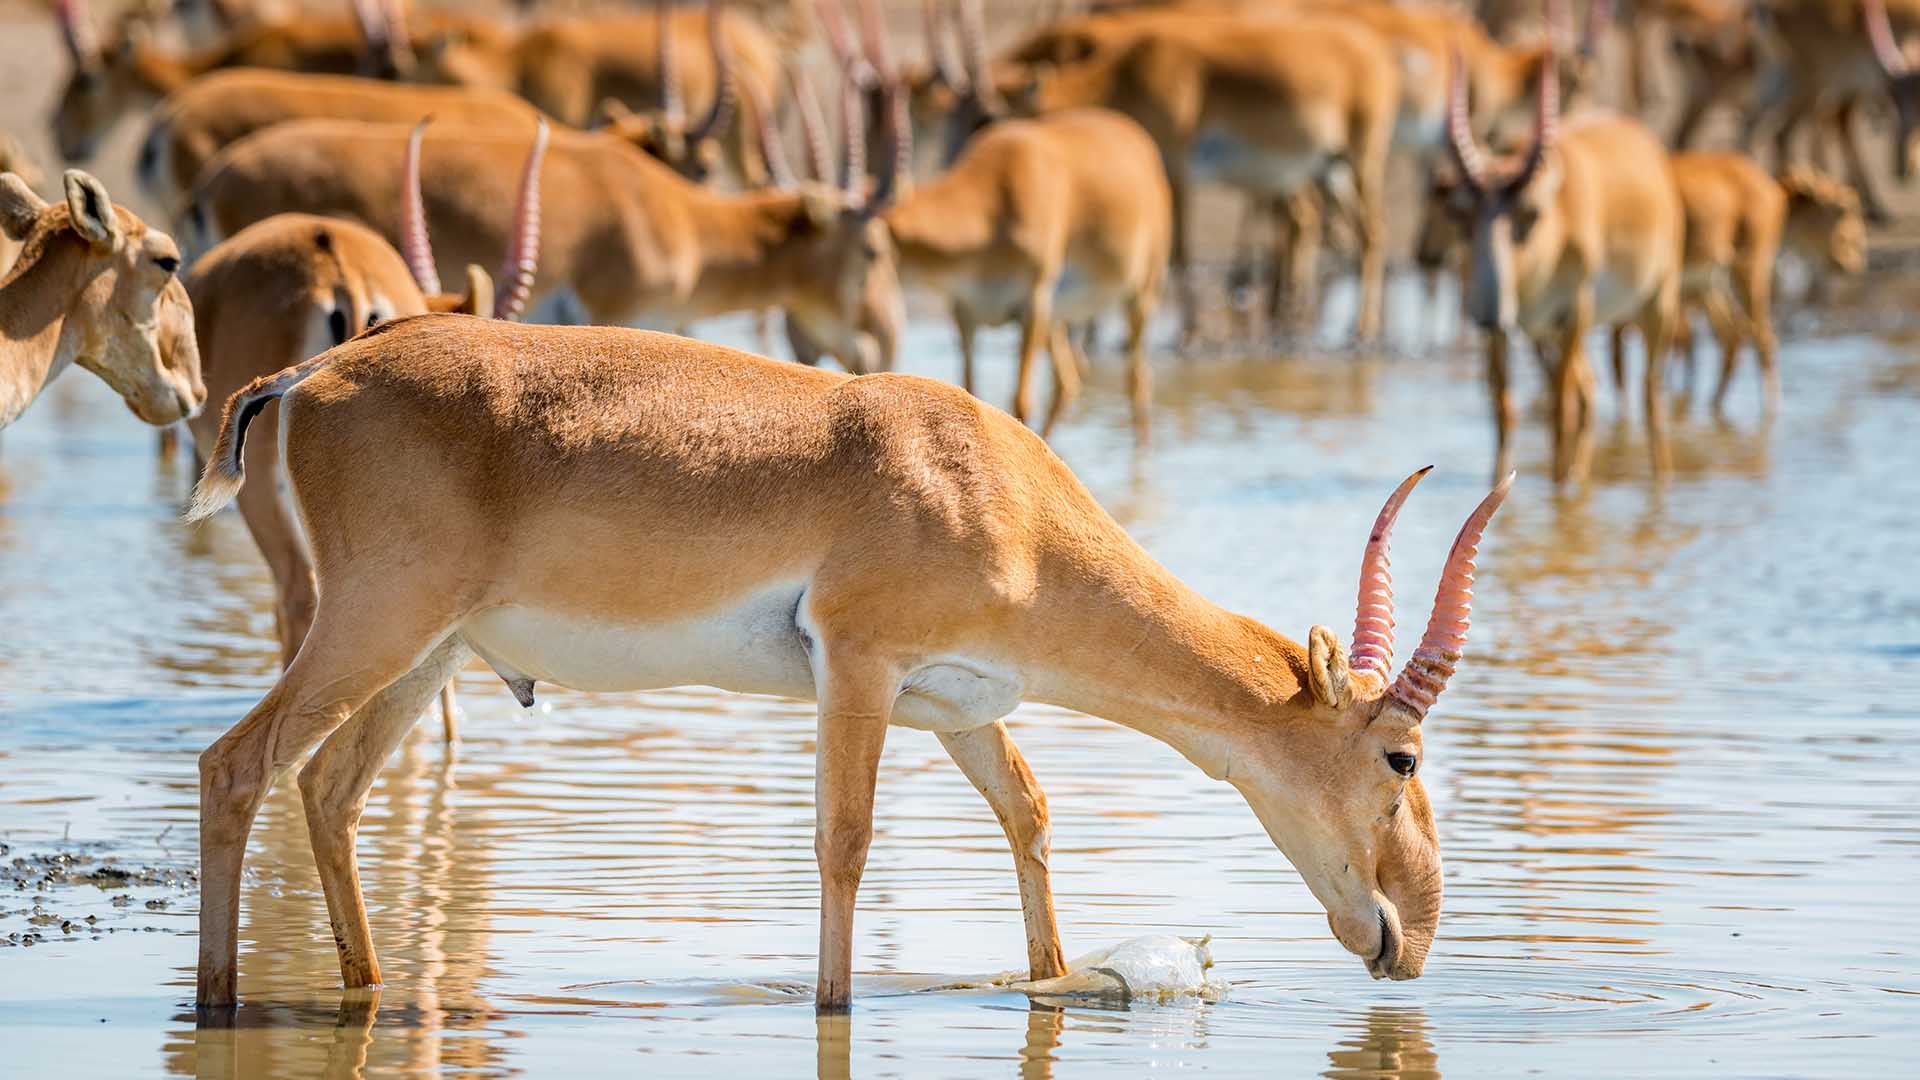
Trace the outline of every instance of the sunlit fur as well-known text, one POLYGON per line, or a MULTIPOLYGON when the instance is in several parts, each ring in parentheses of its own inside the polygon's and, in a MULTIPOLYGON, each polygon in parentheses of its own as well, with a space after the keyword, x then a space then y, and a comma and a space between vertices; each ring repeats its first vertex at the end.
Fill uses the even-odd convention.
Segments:
POLYGON ((137 417, 156 425, 170 424, 198 410, 206 398, 192 332, 192 312, 185 292, 169 265, 177 265, 179 252, 170 236, 149 228, 131 212, 112 204, 100 182, 83 173, 69 170, 65 178, 68 200, 48 205, 11 174, 0 175, 0 230, 21 244, 15 263, 0 281, 0 428, 19 416, 52 378, 71 363, 93 372, 117 391, 137 417))

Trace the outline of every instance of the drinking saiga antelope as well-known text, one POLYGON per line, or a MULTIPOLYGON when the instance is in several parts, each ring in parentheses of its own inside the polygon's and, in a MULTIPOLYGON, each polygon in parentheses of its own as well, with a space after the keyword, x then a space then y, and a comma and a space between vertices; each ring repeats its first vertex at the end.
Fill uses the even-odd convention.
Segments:
MULTIPOLYGON (((377 233, 355 222, 304 214, 281 214, 254 224, 216 246, 197 262, 185 282, 197 315, 195 324, 207 383, 222 398, 255 380, 317 354, 380 322, 436 310, 515 318, 524 305, 537 262, 540 159, 548 133, 543 120, 521 175, 512 246, 506 254, 497 298, 493 279, 477 266, 467 267, 465 293, 442 293, 418 192, 420 123, 412 133, 403 165, 402 254, 377 233)), ((312 562, 296 511, 286 500, 276 416, 258 417, 244 451, 248 471, 258 479, 238 495, 238 508, 274 579, 276 624, 283 666, 292 661, 312 622, 318 593, 312 562)), ((202 414, 190 426, 199 452, 210 455, 219 434, 218 417, 202 414)), ((450 689, 441 700, 446 741, 456 739, 456 719, 450 689)))
POLYGON ((74 363, 96 374, 121 395, 133 413, 148 424, 167 425, 196 413, 205 400, 190 302, 176 274, 181 260, 173 239, 112 202, 99 180, 71 169, 64 175, 65 200, 48 205, 18 175, 0 172, 0 233, 21 245, 16 261, 0 278, 0 430, 19 417, 53 378, 74 363))
POLYGON ((822 886, 817 1006, 850 1005, 854 904, 872 831, 873 788, 889 724, 931 730, 995 809, 1015 854, 1033 975, 1064 972, 1047 871, 1049 831, 1045 799, 1000 720, 1022 701, 1047 702, 1132 726, 1173 746, 1213 777, 1233 783, 1328 912, 1334 936, 1378 978, 1420 975, 1438 923, 1442 879, 1431 809, 1419 777, 1422 721, 1462 655, 1476 546, 1510 479, 1473 511, 1447 559, 1426 636, 1390 683, 1393 617, 1386 548, 1396 512, 1421 473, 1405 480, 1380 514, 1365 550, 1352 653, 1322 626, 1302 645, 1196 596, 1130 539, 1033 432, 953 386, 892 372, 858 377, 759 358, 690 339, 618 328, 530 326, 447 314, 389 321, 318 357, 253 383, 231 397, 189 516, 212 514, 241 490, 247 425, 278 397, 289 487, 312 547, 320 603, 306 641, 272 691, 201 756, 201 909, 196 1002, 209 1007, 235 1003, 239 886, 248 830, 273 780, 317 744, 299 780, 346 986, 381 982, 352 844, 372 779, 433 694, 470 654, 479 654, 526 701, 540 680, 600 692, 693 683, 818 701, 815 845, 822 886))
POLYGON ((1605 113, 1584 113, 1562 124, 1558 114, 1558 83, 1551 60, 1539 86, 1534 126, 1521 154, 1491 157, 1469 131, 1465 68, 1455 57, 1448 120, 1449 143, 1461 179, 1458 206, 1471 240, 1464 300, 1468 319, 1488 331, 1487 369, 1496 422, 1497 470, 1505 470, 1516 409, 1508 371, 1511 336, 1522 332, 1533 342, 1550 374, 1554 477, 1561 481, 1583 478, 1591 443, 1596 386, 1585 343, 1592 329, 1628 322, 1639 326, 1649 354, 1644 389, 1651 453, 1656 474, 1668 468, 1664 363, 1678 319, 1685 218, 1665 147, 1638 121, 1605 113))
MULTIPOLYGON (((870 195, 820 188, 722 193, 692 183, 613 134, 555 129, 541 185, 542 258, 531 296, 533 304, 563 289, 595 323, 682 326, 699 319, 774 306, 800 311, 815 325, 846 324, 851 339, 862 290, 878 279, 896 291, 891 248, 877 215, 892 200, 895 155, 884 159, 870 195)), ((197 187, 186 235, 193 250, 276 213, 304 212, 348 217, 371 225, 389 238, 399 238, 400 165, 410 128, 401 125, 309 120, 279 124, 233 143, 210 163, 197 187)), ((426 135, 420 182, 443 273, 491 260, 513 236, 513 185, 527 135, 437 122, 426 135)))

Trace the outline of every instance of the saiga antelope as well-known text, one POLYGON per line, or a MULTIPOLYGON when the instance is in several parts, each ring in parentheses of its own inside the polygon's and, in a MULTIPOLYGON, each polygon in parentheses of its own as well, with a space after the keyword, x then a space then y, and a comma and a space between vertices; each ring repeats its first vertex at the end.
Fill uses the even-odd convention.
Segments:
POLYGON ((219 150, 253 132, 291 120, 316 118, 409 124, 428 114, 445 124, 495 126, 514 133, 530 130, 541 113, 516 95, 508 91, 404 85, 348 76, 308 74, 256 69, 212 72, 167 97, 151 118, 138 162, 143 191, 162 205, 177 210, 206 164, 219 150))
POLYGON ((205 402, 190 302, 176 275, 181 259, 173 240, 114 203, 98 180, 83 172, 69 169, 64 176, 65 200, 49 205, 13 173, 0 174, 0 233, 20 244, 18 258, 0 278, 0 430, 16 420, 54 377, 73 363, 93 372, 119 393, 135 416, 150 424, 167 425, 194 414, 205 402))
POLYGON ((1864 213, 1857 193, 1843 182, 1809 166, 1795 166, 1778 177, 1789 198, 1785 246, 1805 263, 1811 280, 1809 298, 1823 301, 1830 292, 1834 275, 1858 275, 1866 269, 1867 240, 1864 213))
POLYGON ((539 680, 601 692, 693 683, 818 701, 815 843, 822 889, 817 1007, 850 1006, 853 910, 871 835, 874 785, 889 724, 931 730, 992 805, 1014 850, 1033 976, 1064 973, 1048 878, 1049 830, 1045 799, 1000 720, 1025 700, 1098 715, 1159 738, 1238 791, 1326 909, 1334 936, 1377 977, 1418 977, 1437 929, 1442 889, 1436 830, 1420 779, 1421 722, 1462 656, 1477 544, 1510 479, 1471 513, 1447 560, 1426 636, 1390 685, 1393 617, 1386 548, 1396 511, 1424 469, 1403 483, 1380 514, 1365 550, 1352 653, 1317 625, 1304 646, 1200 599, 1131 540, 1034 433, 954 387, 892 372, 859 377, 775 362, 681 337, 615 328, 531 326, 435 314, 394 321, 233 395, 190 513, 203 518, 236 496, 246 424, 279 397, 289 483, 311 539, 321 599, 308 639, 268 696, 201 756, 201 908, 196 1002, 214 1008, 235 1004, 239 887, 248 830, 273 780, 317 744, 299 781, 346 987, 382 982, 352 848, 359 810, 378 769, 450 672, 477 653, 526 700, 539 680))
POLYGON ((1645 126, 1626 118, 1596 113, 1561 124, 1552 62, 1540 81, 1534 128, 1523 154, 1490 159, 1468 128, 1468 92, 1463 64, 1454 63, 1448 120, 1449 144, 1463 183, 1461 204, 1472 247, 1464 290, 1467 317, 1488 332, 1487 367, 1496 423, 1497 470, 1504 470, 1516 412, 1508 374, 1509 339, 1516 331, 1528 335, 1552 374, 1553 470, 1557 481, 1584 477, 1593 420, 1595 383, 1585 341, 1595 327, 1633 321, 1642 332, 1648 356, 1644 397, 1655 473, 1668 467, 1663 366, 1677 322, 1685 219, 1666 151, 1645 126))
MULTIPOLYGON (((1715 413, 1722 412, 1742 344, 1753 345, 1762 375, 1763 403, 1769 416, 1777 410, 1780 395, 1771 307, 1775 265, 1786 228, 1789 199, 1783 186, 1745 155, 1727 152, 1700 152, 1674 155, 1671 165, 1686 217, 1682 288, 1683 308, 1703 310, 1722 352, 1722 365, 1712 400, 1715 413)), ((1613 360, 1615 386, 1624 390, 1624 363, 1616 336, 1613 360)), ((1682 324, 1682 337, 1692 337, 1682 324)))
MULTIPOLYGON (((56 10, 74 68, 53 116, 53 130, 60 152, 70 161, 85 160, 118 120, 214 71, 232 68, 265 68, 346 75, 366 70, 368 44, 353 18, 299 17, 247 27, 221 45, 178 56, 151 44, 144 20, 137 12, 125 19, 103 46, 84 0, 58 0, 56 10)), ((432 32, 440 33, 455 25, 476 34, 475 19, 442 13, 427 21, 432 32)))
MULTIPOLYGON (((512 318, 523 308, 537 262, 539 165, 547 137, 543 122, 521 175, 512 247, 506 254, 500 279, 504 291, 495 296, 494 280, 476 265, 467 267, 465 294, 442 293, 418 193, 419 139, 425 120, 415 128, 404 160, 403 255, 373 230, 353 222, 304 214, 281 214, 250 226, 213 248, 196 263, 184 282, 196 313, 195 325, 207 383, 222 398, 253 381, 319 353, 380 322, 436 310, 512 318)), ((275 416, 260 417, 243 452, 250 472, 260 480, 239 495, 239 510, 276 582, 276 624, 283 666, 291 662, 311 624, 317 598, 313 564, 297 516, 280 491, 284 484, 275 416)), ((201 456, 211 453, 219 432, 217 418, 204 413, 189 425, 201 456)), ((450 745, 457 737, 450 682, 441 702, 445 737, 450 745)))
MULTIPOLYGON (((893 197, 893 159, 884 160, 872 194, 856 197, 819 188, 725 194, 691 183, 611 133, 555 130, 542 180, 543 257, 531 296, 535 302, 563 288, 595 323, 624 324, 640 320, 675 327, 722 314, 781 306, 822 324, 850 322, 870 274, 893 277, 892 253, 877 215, 893 197)), ((409 130, 405 126, 310 120, 277 125, 232 144, 209 164, 195 197, 189 246, 202 251, 209 241, 279 212, 303 212, 344 216, 370 224, 387 237, 399 237, 400 161, 409 130)), ((426 139, 421 186, 443 269, 489 260, 512 236, 512 187, 526 136, 436 122, 426 139)))
POLYGON ((1259 198, 1285 198, 1324 178, 1335 165, 1346 165, 1352 174, 1360 239, 1360 300, 1356 334, 1362 341, 1376 337, 1381 326, 1385 268, 1384 174, 1400 104, 1400 73, 1384 40, 1351 20, 1328 16, 1274 23, 1195 15, 1121 48, 1098 53, 1080 63, 1037 71, 1013 107, 1026 114, 1089 106, 1109 107, 1136 119, 1156 140, 1169 175, 1174 208, 1173 262, 1180 272, 1182 313, 1188 334, 1197 327, 1197 297, 1193 291, 1188 213, 1195 184, 1211 179, 1259 198))

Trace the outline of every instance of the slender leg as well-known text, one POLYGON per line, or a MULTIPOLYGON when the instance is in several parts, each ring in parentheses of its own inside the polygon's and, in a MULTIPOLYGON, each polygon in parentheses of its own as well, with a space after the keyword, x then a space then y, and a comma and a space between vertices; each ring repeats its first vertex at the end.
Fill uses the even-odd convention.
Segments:
POLYGON ((1626 342, 1624 325, 1616 325, 1610 331, 1610 356, 1614 388, 1621 401, 1625 401, 1626 375, 1626 342))
POLYGON ((1294 332, 1313 329, 1307 323, 1314 308, 1319 281, 1319 260, 1324 230, 1321 208, 1316 192, 1310 186, 1274 203, 1274 220, 1285 224, 1276 230, 1278 245, 1275 255, 1276 264, 1284 264, 1285 275, 1276 274, 1270 295, 1268 316, 1270 325, 1283 326, 1294 332))
POLYGON ((1724 415, 1726 396, 1737 370, 1741 335, 1727 298, 1718 288, 1707 297, 1704 305, 1709 322, 1722 353, 1722 363, 1713 396, 1712 407, 1716 417, 1724 415))
POLYGON ((1051 836, 1046 798, 1002 722, 958 734, 940 734, 941 742, 953 760, 994 809, 1012 850, 1022 903, 1031 976, 1035 980, 1061 976, 1067 971, 1060 943, 1047 864, 1051 836))
POLYGON ((1079 369, 1073 355, 1074 351, 1068 336, 1067 327, 1059 320, 1055 319, 1051 321, 1048 350, 1055 381, 1054 395, 1041 430, 1042 437, 1048 437, 1064 408, 1081 394, 1082 387, 1079 369))
POLYGON ((1384 144, 1377 153, 1355 164, 1353 172, 1356 181, 1360 230, 1360 305, 1355 336, 1362 342, 1372 342, 1379 338, 1383 330, 1387 233, 1384 203, 1386 148, 1384 144))
POLYGON ((963 305, 955 304, 952 309, 952 315, 957 333, 962 363, 962 386, 970 394, 977 395, 975 369, 975 343, 978 324, 972 312, 963 305))
POLYGON ((1157 288, 1149 287, 1138 292, 1130 299, 1127 310, 1127 333, 1128 385, 1137 446, 1144 446, 1149 439, 1151 422, 1152 374, 1145 353, 1146 329, 1158 299, 1157 288))
POLYGON ((877 772, 893 701, 899 689, 898 673, 856 657, 838 657, 831 642, 816 644, 814 652, 819 702, 816 766, 816 850, 822 893, 816 1009, 839 1012, 850 1007, 854 909, 872 832, 873 801, 877 772))
POLYGON ((350 583, 330 591, 294 661, 266 697, 240 722, 200 756, 201 911, 196 1002, 204 1006, 230 1006, 235 1002, 240 881, 246 841, 261 802, 277 777, 381 690, 419 665, 455 621, 434 607, 431 591, 349 587, 350 583))
POLYGON ((1013 416, 1024 423, 1034 412, 1032 377, 1044 334, 1048 333, 1052 323, 1051 302, 1056 280, 1049 275, 1036 282, 1027 300, 1021 324, 1021 337, 1013 416))
POLYGON ((1863 209, 1868 220, 1876 224, 1890 223, 1893 219, 1870 174, 1860 142, 1861 136, 1856 118, 1861 99, 1857 96, 1850 96, 1839 105, 1833 115, 1835 127, 1834 133, 1839 139, 1850 180, 1860 195, 1863 209))
POLYGON ((268 409, 256 418, 249 431, 244 453, 246 469, 253 482, 243 486, 236 501, 240 514, 270 570, 276 586, 276 624, 280 638, 282 666, 291 663, 311 625, 318 597, 314 573, 299 524, 283 499, 279 489, 283 473, 279 456, 279 409, 268 409))
POLYGON ((459 741, 458 720, 456 692, 451 673, 438 694, 443 732, 443 742, 450 754, 454 753, 459 741))
POLYGON ((1504 330, 1491 330, 1487 336, 1487 374, 1496 428, 1496 452, 1495 477, 1503 476, 1510 468, 1510 440, 1516 417, 1516 406, 1510 383, 1509 361, 1510 338, 1504 330))
MULTIPOLYGON (((1591 379, 1585 341, 1592 322, 1593 300, 1590 288, 1583 288, 1576 297, 1564 329, 1555 381, 1554 446, 1554 474, 1557 481, 1579 483, 1583 478, 1584 447, 1590 444, 1591 428, 1582 406, 1583 387, 1591 379)), ((1651 356, 1655 343, 1654 338, 1648 334, 1649 369, 1661 367, 1651 356)), ((1663 337, 1658 345, 1665 348, 1663 337)))
POLYGON ((1771 295, 1773 284, 1773 265, 1777 251, 1764 254, 1756 254, 1735 277, 1736 294, 1748 322, 1748 333, 1755 346, 1763 382, 1763 411, 1770 418, 1778 413, 1781 394, 1777 366, 1777 338, 1771 322, 1771 295))
POLYGON ((1673 325, 1678 307, 1677 283, 1670 283, 1642 312, 1639 321, 1647 349, 1648 368, 1645 378, 1645 403, 1649 433, 1649 447, 1655 477, 1665 477, 1672 469, 1672 460, 1666 404, 1664 360, 1669 352, 1673 325))
POLYGON ((375 695, 324 741, 298 777, 313 850, 326 901, 345 986, 351 988, 379 985, 382 981, 361 888, 355 850, 357 830, 373 780, 420 715, 466 657, 468 649, 455 637, 446 638, 419 666, 375 695))
MULTIPOLYGON (((1189 181, 1182 166, 1170 170, 1171 207, 1173 220, 1172 239, 1172 271, 1175 277, 1182 322, 1181 343, 1192 343, 1197 337, 1199 328, 1198 299, 1190 257, 1188 207, 1189 181)), ((1185 155, 1183 151, 1168 158, 1173 162, 1185 162, 1185 155)))

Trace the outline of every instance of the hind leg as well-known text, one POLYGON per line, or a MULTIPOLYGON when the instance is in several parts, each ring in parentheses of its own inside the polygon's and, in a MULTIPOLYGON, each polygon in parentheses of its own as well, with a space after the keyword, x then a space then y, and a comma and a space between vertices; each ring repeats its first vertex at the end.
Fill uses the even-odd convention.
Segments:
POLYGON ((1082 388, 1079 365, 1076 361, 1066 326, 1059 319, 1053 319, 1050 327, 1048 350, 1054 377, 1054 395, 1041 430, 1042 437, 1049 437, 1064 408, 1079 396, 1082 388))
POLYGON ((213 743, 200 757, 201 904, 196 1003, 205 1006, 229 1006, 235 1003, 240 882, 245 846, 257 811, 277 776, 382 690, 423 663, 457 620, 436 601, 445 590, 419 588, 397 591, 389 587, 356 588, 347 582, 332 588, 295 660, 264 699, 239 723, 213 743))
POLYGON ((1771 296, 1773 285, 1774 252, 1757 252, 1740 270, 1734 281, 1736 295, 1746 320, 1747 334, 1755 348, 1762 378, 1763 410, 1767 418, 1777 415, 1781 394, 1777 365, 1777 339, 1771 320, 1771 296))
POLYGON ((1638 321, 1646 347, 1647 363, 1644 385, 1645 410, 1649 436, 1649 450, 1655 477, 1663 477, 1672 470, 1672 458, 1668 429, 1667 398, 1665 387, 1665 360, 1670 351, 1673 329, 1678 313, 1678 293, 1676 284, 1670 283, 1641 312, 1638 321))
POLYGON ((318 600, 314 571, 300 525, 281 491, 283 480, 278 437, 280 418, 278 409, 264 412, 252 423, 244 450, 246 474, 254 480, 242 487, 236 499, 236 507, 270 570, 276 586, 276 625, 280 639, 282 667, 290 664, 308 633, 318 600))
POLYGON ((371 698, 322 744, 298 776, 312 847, 322 884, 345 985, 349 988, 373 986, 382 982, 362 893, 354 845, 369 788, 390 755, 469 653, 458 637, 448 637, 418 666, 371 698))

